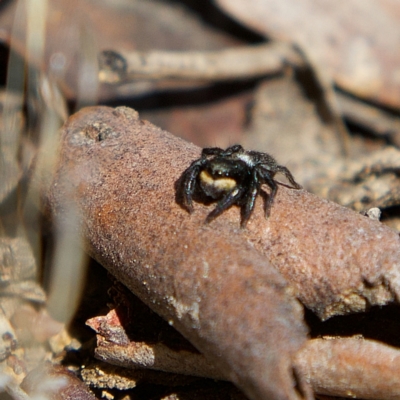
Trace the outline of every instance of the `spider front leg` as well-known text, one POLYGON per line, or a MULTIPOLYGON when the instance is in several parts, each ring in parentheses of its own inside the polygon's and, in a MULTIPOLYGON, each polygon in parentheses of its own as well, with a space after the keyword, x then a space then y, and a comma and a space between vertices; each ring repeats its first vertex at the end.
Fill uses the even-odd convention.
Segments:
POLYGON ((257 172, 253 170, 252 176, 252 180, 247 192, 247 194, 244 200, 244 203, 241 209, 241 228, 245 228, 254 208, 256 199, 260 188, 260 184, 257 172))
POLYGON ((182 203, 189 213, 193 213, 193 203, 192 199, 196 186, 196 181, 200 171, 202 167, 205 163, 207 159, 199 159, 191 164, 189 168, 185 170, 182 176, 183 199, 182 203))
POLYGON ((226 149, 222 154, 224 156, 231 156, 231 155, 236 153, 240 153, 244 152, 244 150, 242 146, 238 144, 231 146, 226 149))
POLYGON ((286 167, 279 165, 276 167, 276 171, 281 173, 285 175, 285 176, 289 181, 292 185, 293 188, 297 189, 301 189, 303 187, 297 183, 291 173, 286 167))
POLYGON ((212 156, 216 155, 217 156, 221 155, 224 151, 223 149, 215 147, 211 148, 204 148, 202 151, 201 156, 204 157, 208 156, 212 156))
POLYGON ((211 156, 220 156, 224 157, 229 156, 235 153, 243 152, 244 151, 242 146, 237 144, 227 148, 226 150, 221 149, 216 147, 212 148, 204 148, 202 151, 202 157, 211 156))
POLYGON ((276 183, 273 178, 267 170, 261 170, 263 171, 259 171, 260 176, 262 179, 263 183, 265 183, 270 187, 271 191, 265 204, 265 216, 267 219, 270 215, 271 208, 276 194, 278 189, 278 187, 276 183))
POLYGON ((226 195, 218 202, 216 207, 213 211, 209 213, 205 221, 205 223, 209 223, 210 222, 220 215, 227 209, 239 201, 242 197, 245 192, 245 188, 238 188, 236 187, 230 192, 226 195))

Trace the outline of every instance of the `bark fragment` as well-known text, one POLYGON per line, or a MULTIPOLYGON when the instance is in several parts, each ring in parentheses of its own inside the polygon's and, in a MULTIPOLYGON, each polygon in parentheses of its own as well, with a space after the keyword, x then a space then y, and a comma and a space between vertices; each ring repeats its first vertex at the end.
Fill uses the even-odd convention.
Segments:
POLYGON ((145 369, 130 369, 116 366, 103 362, 94 362, 89 365, 85 366, 81 371, 82 378, 87 385, 101 389, 114 389, 125 390, 132 389, 141 384, 149 384, 169 386, 186 386, 198 382, 199 378, 179 374, 175 374, 145 369))
POLYGON ((133 369, 138 368, 151 369, 180 374, 217 379, 225 379, 225 376, 199 353, 185 350, 176 351, 161 343, 151 343, 139 342, 130 340, 121 324, 116 310, 111 310, 106 317, 96 317, 87 321, 87 324, 97 332, 97 346, 95 350, 95 357, 100 360, 115 365, 133 369))

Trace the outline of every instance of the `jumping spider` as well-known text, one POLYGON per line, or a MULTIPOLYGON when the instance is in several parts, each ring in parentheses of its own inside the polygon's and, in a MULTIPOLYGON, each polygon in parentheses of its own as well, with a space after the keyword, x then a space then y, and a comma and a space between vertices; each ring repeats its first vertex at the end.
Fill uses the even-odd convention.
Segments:
POLYGON ((206 148, 202 150, 201 157, 193 162, 183 173, 181 187, 184 207, 191 213, 193 212, 193 196, 197 190, 215 200, 219 200, 214 210, 209 213, 205 222, 208 223, 217 217, 230 207, 235 204, 241 207, 241 228, 245 227, 254 208, 256 198, 263 184, 266 184, 272 189, 265 203, 265 216, 268 217, 278 188, 277 184, 283 184, 274 180, 275 174, 280 172, 284 174, 294 189, 302 188, 295 180, 287 168, 278 164, 273 157, 268 154, 254 151, 245 151, 241 145, 234 145, 225 150, 218 148, 206 148))

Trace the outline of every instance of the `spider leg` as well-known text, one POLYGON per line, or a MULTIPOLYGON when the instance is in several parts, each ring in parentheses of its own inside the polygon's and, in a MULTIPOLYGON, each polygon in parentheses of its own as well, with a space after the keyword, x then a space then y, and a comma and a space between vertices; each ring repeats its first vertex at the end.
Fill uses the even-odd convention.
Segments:
POLYGON ((242 146, 238 144, 235 145, 231 146, 226 149, 227 150, 223 151, 223 154, 221 155, 225 156, 229 156, 235 153, 242 152, 244 151, 242 146))
POLYGON ((259 174, 262 179, 263 183, 266 183, 271 189, 271 191, 265 204, 265 217, 268 218, 270 214, 271 209, 275 196, 277 192, 278 188, 277 184, 271 175, 267 170, 258 170, 259 174))
POLYGON ((222 154, 223 152, 224 154, 224 150, 220 148, 215 147, 213 148, 204 148, 202 151, 201 156, 203 157, 217 155, 217 156, 222 154))
POLYGON ((258 173, 254 170, 252 175, 252 179, 251 183, 248 188, 247 194, 244 200, 245 201, 242 207, 241 212, 241 228, 245 227, 250 217, 255 205, 255 201, 259 191, 260 185, 259 179, 258 177, 258 173))
POLYGON ((289 181, 292 185, 293 188, 297 189, 301 189, 303 187, 297 183, 294 179, 291 173, 286 167, 279 165, 276 167, 276 171, 281 173, 285 175, 285 176, 289 181))
POLYGON ((221 199, 217 204, 216 208, 211 212, 208 215, 205 221, 205 223, 209 223, 221 214, 227 209, 239 201, 245 192, 245 188, 235 188, 221 199))
POLYGON ((183 205, 191 214, 193 211, 193 203, 192 199, 196 186, 196 180, 202 167, 205 163, 207 159, 199 159, 191 164, 189 168, 185 170, 182 176, 183 199, 183 205))
POLYGON ((202 151, 202 157, 211 156, 229 156, 235 153, 242 152, 244 148, 240 145, 233 145, 225 150, 216 147, 212 148, 204 148, 202 151))

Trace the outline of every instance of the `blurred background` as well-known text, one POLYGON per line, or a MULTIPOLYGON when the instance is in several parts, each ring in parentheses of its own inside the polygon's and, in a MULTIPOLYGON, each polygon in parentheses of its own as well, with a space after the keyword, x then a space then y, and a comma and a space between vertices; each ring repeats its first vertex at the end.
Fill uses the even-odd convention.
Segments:
MULTIPOLYGON (((100 368, 92 356, 94 332, 84 325, 87 319, 108 311, 108 302, 121 303, 121 297, 137 304, 137 337, 172 337, 183 346, 188 345, 167 326, 89 260, 76 242, 74 230, 44 217, 41 194, 48 184, 57 155, 58 130, 67 118, 82 107, 91 105, 128 106, 138 110, 141 118, 202 147, 225 147, 239 142, 246 148, 269 153, 290 169, 295 177, 307 190, 363 213, 379 207, 382 221, 394 229, 400 230, 400 153, 400 3, 395 0, 343 0, 334 2, 318 0, 63 0, 0 0, 0 384, 0 398, 23 399, 30 393, 60 393, 64 383, 54 384, 51 389, 37 388, 26 376, 46 359, 51 366, 62 364, 69 368, 51 371, 54 376, 70 379, 72 387, 82 387, 82 398, 91 398, 86 389, 90 385, 98 397, 135 399, 204 398, 243 398, 234 389, 221 382, 188 382, 179 397, 172 397, 172 378, 148 375, 121 385, 102 384, 82 372, 82 365, 94 363, 93 370, 100 368)), ((43 383, 50 372, 40 370, 32 381, 43 383)), ((76 217, 74 208, 66 206, 71 221, 76 217)))

